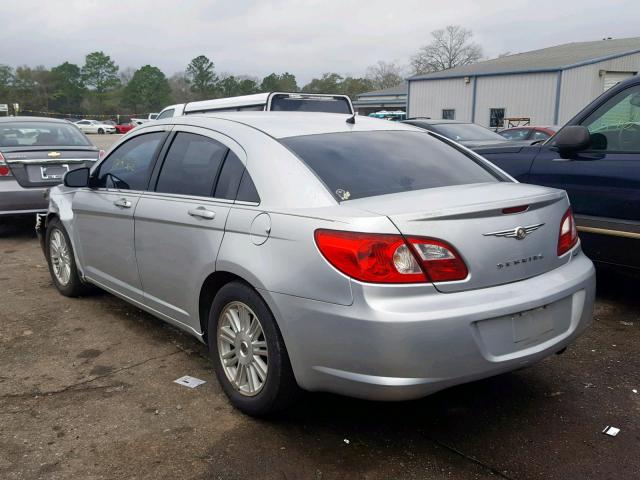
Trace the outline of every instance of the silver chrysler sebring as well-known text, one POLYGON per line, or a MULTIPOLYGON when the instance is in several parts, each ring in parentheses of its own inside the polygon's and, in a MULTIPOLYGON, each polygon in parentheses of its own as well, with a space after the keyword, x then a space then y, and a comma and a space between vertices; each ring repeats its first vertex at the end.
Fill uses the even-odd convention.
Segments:
POLYGON ((367 399, 398 400, 417 398, 457 384, 525 367, 562 350, 590 325, 595 289, 594 265, 582 253, 570 206, 564 191, 519 183, 477 155, 442 136, 404 124, 339 114, 274 112, 235 112, 164 119, 138 127, 124 137, 96 166, 68 171, 62 185, 51 189, 48 213, 39 217, 37 226, 54 283, 63 295, 79 296, 95 285, 194 335, 208 345, 219 382, 233 404, 248 414, 263 415, 286 407, 301 390, 333 392, 367 399))

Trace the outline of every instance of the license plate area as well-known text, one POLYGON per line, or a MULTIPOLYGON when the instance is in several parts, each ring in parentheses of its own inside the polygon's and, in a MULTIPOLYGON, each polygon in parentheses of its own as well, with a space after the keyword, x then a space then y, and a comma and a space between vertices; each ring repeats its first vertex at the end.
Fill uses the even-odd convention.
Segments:
POLYGON ((545 315, 545 310, 547 310, 547 305, 539 308, 514 314, 512 317, 513 341, 516 343, 526 342, 527 340, 534 339, 551 331, 554 329, 553 315, 545 315))
POLYGON ((69 166, 66 164, 58 164, 54 165, 44 165, 40 166, 41 179, 45 180, 61 180, 65 173, 69 171, 69 166))
POLYGON ((506 355, 510 357, 517 352, 523 351, 566 333, 571 328, 572 308, 572 297, 570 296, 541 307, 511 314, 475 322, 474 326, 477 334, 476 340, 481 344, 481 349, 493 359, 506 355))

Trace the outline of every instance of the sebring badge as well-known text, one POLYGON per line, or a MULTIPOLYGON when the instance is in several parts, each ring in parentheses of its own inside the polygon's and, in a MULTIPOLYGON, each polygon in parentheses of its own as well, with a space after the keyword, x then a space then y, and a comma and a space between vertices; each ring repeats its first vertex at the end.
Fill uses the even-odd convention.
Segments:
POLYGON ((492 236, 510 238, 514 238, 518 240, 522 240, 526 238, 529 234, 538 229, 545 224, 541 223, 527 226, 519 226, 512 229, 505 230, 492 232, 483 234, 483 236, 492 236))

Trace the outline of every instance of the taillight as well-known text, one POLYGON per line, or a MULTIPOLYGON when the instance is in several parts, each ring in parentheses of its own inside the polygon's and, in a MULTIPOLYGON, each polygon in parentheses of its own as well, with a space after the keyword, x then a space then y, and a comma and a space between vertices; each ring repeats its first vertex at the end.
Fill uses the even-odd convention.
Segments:
POLYGON ((101 160, 106 156, 106 151, 101 149, 99 152, 99 156, 98 159, 101 160))
POLYGON ((415 250, 427 275, 432 282, 438 282, 462 280, 468 276, 468 270, 463 260, 453 247, 449 244, 441 240, 427 238, 411 237, 408 240, 415 250))
POLYGON ((319 249, 324 256, 336 269, 353 278, 364 282, 379 283, 419 283, 458 280, 466 278, 467 274, 466 266, 452 247, 442 241, 416 237, 406 239, 402 235, 388 234, 378 234, 329 230, 316 230, 315 239, 319 249))
POLYGON ((562 217, 558 241, 557 252, 558 256, 561 256, 573 248, 576 244, 578 240, 578 236, 574 218, 572 212, 571 208, 569 208, 562 217))
POLYGON ((1 152, 0 155, 0 177, 5 177, 10 176, 12 175, 11 171, 6 162, 4 157, 1 152))

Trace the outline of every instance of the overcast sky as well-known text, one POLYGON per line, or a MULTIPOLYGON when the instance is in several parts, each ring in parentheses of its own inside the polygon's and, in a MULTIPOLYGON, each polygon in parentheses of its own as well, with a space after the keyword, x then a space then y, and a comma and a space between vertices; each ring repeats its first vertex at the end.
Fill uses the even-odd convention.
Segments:
POLYGON ((474 31, 476 41, 481 44, 487 57, 494 57, 505 51, 520 52, 568 42, 640 36, 640 0, 436 0, 161 0, 0 0, 0 62, 14 66, 24 64, 54 66, 66 61, 82 64, 87 53, 101 49, 113 58, 121 69, 149 64, 158 66, 169 76, 185 67, 194 56, 204 54, 214 61, 218 72, 263 76, 269 73, 289 71, 297 76, 300 85, 328 71, 359 76, 364 74, 367 66, 381 60, 408 63, 409 57, 421 46, 429 42, 431 31, 452 24, 459 24, 474 31))

